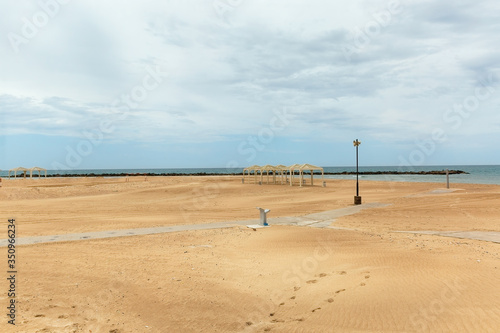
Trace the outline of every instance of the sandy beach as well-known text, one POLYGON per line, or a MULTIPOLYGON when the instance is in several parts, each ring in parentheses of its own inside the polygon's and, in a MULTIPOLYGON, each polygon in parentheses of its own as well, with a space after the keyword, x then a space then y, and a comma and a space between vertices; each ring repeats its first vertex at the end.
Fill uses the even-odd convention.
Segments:
MULTIPOLYGON (((0 324, 1 332, 295 332, 500 332, 500 242, 426 234, 417 231, 500 233, 500 185, 452 184, 452 191, 443 190, 444 184, 364 181, 360 185, 364 204, 379 203, 385 206, 364 209, 357 213, 332 219, 329 228, 283 225, 253 230, 242 225, 222 229, 196 230, 150 235, 28 245, 17 247, 17 307, 16 326, 8 325, 6 315, 0 324)), ((353 180, 327 180, 327 186, 299 186, 242 184, 241 177, 184 177, 79 178, 3 179, 0 195, 0 224, 2 239, 7 238, 8 218, 16 218, 16 238, 116 230, 252 220, 259 218, 257 207, 272 209, 268 217, 295 217, 352 207, 355 184, 353 180)), ((6 311, 8 282, 2 277, 0 302, 6 311)), ((2 247, 1 271, 7 276, 6 248, 2 247)))

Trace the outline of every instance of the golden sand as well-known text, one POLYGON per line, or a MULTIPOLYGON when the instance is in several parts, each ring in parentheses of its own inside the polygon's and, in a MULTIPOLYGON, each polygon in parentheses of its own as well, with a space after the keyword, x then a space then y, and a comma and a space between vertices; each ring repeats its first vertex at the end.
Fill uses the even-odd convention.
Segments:
MULTIPOLYGON (((500 186, 458 184, 452 193, 432 193, 443 184, 362 181, 360 188, 364 203, 379 202, 390 206, 363 210, 357 214, 338 218, 332 225, 346 230, 274 225, 270 228, 253 230, 242 226, 226 229, 189 231, 142 236, 18 246, 17 307, 16 327, 8 326, 6 316, 0 323, 0 332, 345 332, 423 332, 434 331, 461 332, 500 332, 500 243, 475 240, 394 232, 418 230, 459 231, 500 231, 500 186)), ((4 179, 0 194, 0 227, 6 239, 8 218, 16 217, 18 237, 243 220, 258 218, 257 206, 271 209, 270 217, 303 215, 352 206, 355 182, 344 180, 327 180, 327 187, 241 184, 240 177, 147 177, 130 177, 130 183, 124 179, 90 178, 4 179)), ((7 282, 2 278, 0 302, 5 310, 7 282)), ((0 272, 7 272, 5 259, 0 261, 0 272)))

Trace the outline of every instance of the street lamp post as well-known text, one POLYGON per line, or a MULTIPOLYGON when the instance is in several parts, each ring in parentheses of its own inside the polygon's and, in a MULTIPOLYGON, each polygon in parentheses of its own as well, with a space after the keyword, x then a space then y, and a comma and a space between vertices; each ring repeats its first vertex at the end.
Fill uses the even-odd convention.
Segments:
POLYGON ((358 154, 358 148, 361 143, 357 138, 353 143, 356 148, 356 195, 354 198, 354 204, 357 205, 361 204, 362 202, 361 196, 359 196, 359 173, 358 154))

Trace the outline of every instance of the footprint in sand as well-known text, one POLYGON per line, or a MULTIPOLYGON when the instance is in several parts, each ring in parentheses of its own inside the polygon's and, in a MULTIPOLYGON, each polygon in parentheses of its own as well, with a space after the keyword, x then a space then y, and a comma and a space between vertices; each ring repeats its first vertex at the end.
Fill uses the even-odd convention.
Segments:
POLYGON ((345 275, 348 273, 345 271, 341 271, 340 270, 339 275, 345 275))
POLYGON ((366 284, 365 283, 361 283, 360 286, 366 286, 366 284))
POLYGON ((305 282, 308 284, 312 284, 317 283, 317 280, 310 280, 305 282))
POLYGON ((293 300, 297 297, 295 296, 293 296, 289 299, 293 300))
POLYGON ((339 290, 338 290, 334 293, 338 294, 345 291, 347 289, 341 289, 339 290))
POLYGON ((321 273, 320 272, 319 277, 324 277, 328 275, 325 273, 321 273))
POLYGON ((332 298, 330 298, 326 301, 329 303, 333 303, 334 301, 334 299, 332 298))
POLYGON ((321 310, 321 307, 319 307, 317 308, 312 310, 312 312, 314 312, 318 310, 321 310))
POLYGON ((370 277, 370 275, 366 275, 365 278, 365 279, 369 279, 370 277))
POLYGON ((296 291, 300 290, 300 287, 294 287, 294 291, 296 291))

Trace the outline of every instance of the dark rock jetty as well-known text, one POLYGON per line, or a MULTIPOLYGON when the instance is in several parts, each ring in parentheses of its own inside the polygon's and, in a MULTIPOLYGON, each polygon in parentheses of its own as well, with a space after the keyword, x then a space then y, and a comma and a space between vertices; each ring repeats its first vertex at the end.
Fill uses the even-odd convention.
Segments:
MULTIPOLYGON (((141 176, 145 177, 164 176, 241 176, 243 173, 207 173, 202 172, 198 173, 106 173, 68 174, 50 174, 46 177, 126 177, 141 176)), ((440 171, 369 171, 359 172, 359 175, 445 175, 447 170, 442 170, 440 171)), ((356 175, 356 172, 348 171, 342 172, 325 172, 324 175, 356 175)), ((468 174, 467 172, 459 170, 449 170, 449 174, 468 174)), ((315 174, 319 174, 316 171, 315 174)))
POLYGON ((236 175, 242 175, 242 173, 205 173, 200 173, 102 173, 94 174, 96 173, 76 174, 51 174, 46 177, 123 177, 144 176, 142 177, 150 176, 154 177, 155 176, 213 176, 236 175))
MULTIPOLYGON (((446 170, 439 171, 375 171, 359 172, 359 175, 446 175, 446 170)), ((333 173, 325 172, 324 175, 356 175, 356 172, 349 172, 345 171, 340 173, 333 173)), ((468 174, 470 173, 460 170, 448 170, 449 174, 468 174)))

